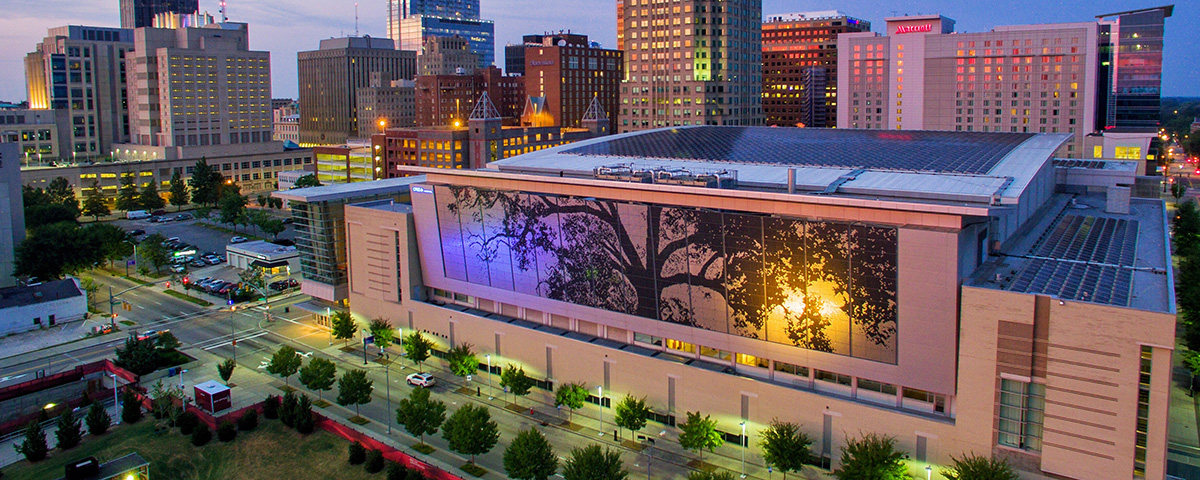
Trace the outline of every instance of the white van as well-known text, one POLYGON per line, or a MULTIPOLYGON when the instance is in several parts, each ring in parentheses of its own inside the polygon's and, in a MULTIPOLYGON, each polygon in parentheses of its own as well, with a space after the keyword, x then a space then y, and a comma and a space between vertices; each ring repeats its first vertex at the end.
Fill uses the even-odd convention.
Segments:
POLYGON ((134 210, 126 212, 126 218, 131 220, 148 218, 151 216, 149 212, 145 210, 134 210))

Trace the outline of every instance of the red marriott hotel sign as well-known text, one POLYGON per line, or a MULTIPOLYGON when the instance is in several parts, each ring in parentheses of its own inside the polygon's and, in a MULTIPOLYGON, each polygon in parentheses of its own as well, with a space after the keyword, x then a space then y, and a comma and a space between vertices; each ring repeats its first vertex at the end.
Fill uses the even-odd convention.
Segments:
POLYGON ((917 33, 923 33, 932 31, 932 24, 928 22, 927 24, 898 26, 895 32, 896 34, 917 33))

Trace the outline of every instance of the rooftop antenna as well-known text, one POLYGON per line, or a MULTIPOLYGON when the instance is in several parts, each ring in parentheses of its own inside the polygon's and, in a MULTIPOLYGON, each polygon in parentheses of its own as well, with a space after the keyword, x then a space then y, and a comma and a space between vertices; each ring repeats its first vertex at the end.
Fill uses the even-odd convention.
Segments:
POLYGON ((221 0, 219 4, 220 8, 220 12, 222 20, 222 23, 226 23, 228 20, 226 6, 226 0, 221 0))
POLYGON ((358 8, 358 4, 356 1, 355 6, 355 37, 359 36, 359 23, 358 8))

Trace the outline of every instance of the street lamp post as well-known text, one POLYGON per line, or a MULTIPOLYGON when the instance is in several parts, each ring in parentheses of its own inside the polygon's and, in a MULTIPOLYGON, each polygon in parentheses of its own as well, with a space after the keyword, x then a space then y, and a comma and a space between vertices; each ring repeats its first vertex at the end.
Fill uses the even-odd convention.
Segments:
POLYGON ((604 436, 603 410, 604 407, 603 402, 603 386, 598 386, 598 401, 599 419, 600 427, 599 436, 604 436))
POLYGON ((120 407, 118 393, 118 389, 117 378, 116 374, 110 374, 113 380, 114 400, 114 407, 116 410, 115 420, 114 425, 120 423, 120 407))
MULTIPOLYGON (((123 241, 132 245, 134 252, 134 262, 135 266, 138 262, 137 249, 137 243, 127 240, 123 241)), ((126 277, 129 273, 129 262, 126 262, 126 277)))
POLYGON ((493 392, 491 380, 492 373, 491 368, 491 359, 490 354, 484 354, 487 361, 488 370, 487 371, 488 375, 487 375, 489 390, 489 400, 493 399, 492 391, 493 392))
POLYGON ((926 466, 925 469, 925 471, 927 475, 927 480, 931 480, 932 471, 932 467, 930 466, 926 466))
POLYGON ((741 473, 740 478, 746 478, 745 467, 745 456, 747 447, 746 436, 746 421, 743 420, 740 424, 741 430, 741 436, 739 441, 743 447, 742 451, 741 464, 741 473))
POLYGON ((236 364, 237 359, 236 354, 236 328, 234 320, 234 313, 236 309, 231 297, 231 292, 227 294, 227 302, 230 307, 230 312, 231 340, 231 344, 233 359, 236 364))
POLYGON ((186 374, 188 370, 187 369, 183 369, 180 373, 180 387, 181 389, 186 388, 185 380, 184 378, 184 374, 186 374))
MULTIPOLYGON (((388 410, 387 408, 388 415, 391 415, 392 410, 391 406, 390 387, 390 362, 385 363, 385 382, 387 385, 387 394, 388 410)), ((388 425, 388 435, 392 434, 391 433, 391 425, 392 421, 389 416, 388 425)))
POLYGON ((326 323, 328 323, 329 331, 329 345, 332 346, 332 331, 333 327, 332 325, 331 308, 327 307, 326 323))

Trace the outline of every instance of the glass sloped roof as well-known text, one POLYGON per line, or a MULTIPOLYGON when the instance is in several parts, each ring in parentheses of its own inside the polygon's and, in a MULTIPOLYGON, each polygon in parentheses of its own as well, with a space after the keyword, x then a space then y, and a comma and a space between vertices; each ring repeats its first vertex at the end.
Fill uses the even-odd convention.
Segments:
POLYGON ((825 167, 969 174, 986 174, 1009 153, 1034 135, 1022 133, 945 132, 937 131, 897 131, 710 126, 656 130, 634 135, 621 136, 564 150, 563 154, 579 155, 633 157, 825 167))

